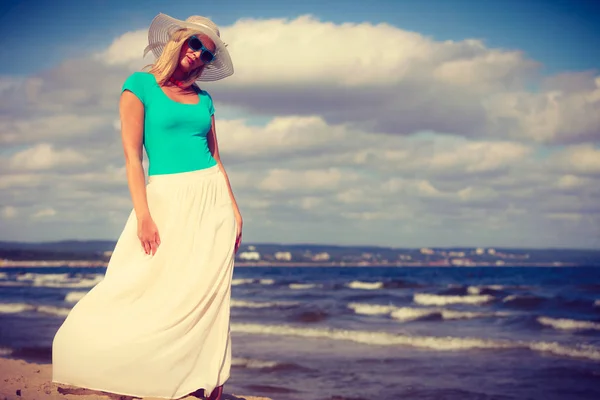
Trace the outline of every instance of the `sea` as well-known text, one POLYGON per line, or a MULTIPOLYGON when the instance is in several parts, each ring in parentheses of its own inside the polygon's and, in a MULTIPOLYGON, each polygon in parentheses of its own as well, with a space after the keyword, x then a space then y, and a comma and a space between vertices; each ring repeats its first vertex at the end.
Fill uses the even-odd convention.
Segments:
MULTIPOLYGON (((233 358, 231 376, 224 389, 227 394, 263 396, 278 400, 439 400, 507 400, 511 399, 554 400, 600 399, 600 267, 236 267, 232 283, 231 324, 233 358)), ((91 288, 103 279, 105 268, 2 268, 0 272, 0 356, 50 364, 53 336, 74 304, 91 288)))

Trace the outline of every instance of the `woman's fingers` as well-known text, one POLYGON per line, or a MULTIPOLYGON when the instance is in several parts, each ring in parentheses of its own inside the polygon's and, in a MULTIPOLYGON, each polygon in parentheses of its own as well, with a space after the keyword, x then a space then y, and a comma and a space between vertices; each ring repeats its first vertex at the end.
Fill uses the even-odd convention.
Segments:
POLYGON ((146 240, 142 240, 142 245, 146 254, 149 254, 151 247, 149 241, 146 240))

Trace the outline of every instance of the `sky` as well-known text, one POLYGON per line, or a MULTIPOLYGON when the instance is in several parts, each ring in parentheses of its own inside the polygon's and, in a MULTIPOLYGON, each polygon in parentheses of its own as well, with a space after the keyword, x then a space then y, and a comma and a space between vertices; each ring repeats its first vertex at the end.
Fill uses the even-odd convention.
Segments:
POLYGON ((159 11, 180 19, 196 14, 208 16, 218 24, 234 63, 235 75, 221 81, 202 84, 215 100, 217 132, 222 159, 244 218, 244 242, 303 243, 405 247, 468 247, 600 248, 600 31, 593 23, 600 19, 599 1, 448 1, 221 1, 200 3, 196 1, 3 1, 0 9, 0 156, 0 240, 43 241, 70 239, 117 239, 131 210, 123 161, 117 105, 122 83, 129 74, 152 62, 151 55, 142 60, 149 23, 159 11))

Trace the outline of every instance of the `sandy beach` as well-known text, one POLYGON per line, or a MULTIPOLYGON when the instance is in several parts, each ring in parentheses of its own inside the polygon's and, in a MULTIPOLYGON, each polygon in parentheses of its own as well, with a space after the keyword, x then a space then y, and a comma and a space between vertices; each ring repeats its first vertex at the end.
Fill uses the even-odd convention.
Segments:
MULTIPOLYGON (((91 400, 99 399, 132 400, 137 398, 128 396, 124 396, 65 386, 59 386, 51 382, 51 364, 35 364, 20 360, 0 358, 0 400, 12 400, 16 399, 25 400, 66 399, 91 400)), ((227 392, 227 385, 221 400, 273 400, 263 397, 244 396, 227 392)), ((195 400, 203 398, 190 395, 182 398, 186 400, 195 400)), ((143 398, 149 400, 155 398, 143 398)))

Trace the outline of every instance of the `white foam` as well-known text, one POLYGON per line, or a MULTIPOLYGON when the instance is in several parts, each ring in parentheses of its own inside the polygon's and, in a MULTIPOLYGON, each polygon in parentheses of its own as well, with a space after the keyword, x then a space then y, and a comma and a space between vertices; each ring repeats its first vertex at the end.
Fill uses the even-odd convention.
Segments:
POLYGON ((450 310, 442 308, 427 308, 405 307, 399 307, 392 305, 382 305, 362 303, 349 303, 347 307, 353 309, 356 314, 371 315, 384 315, 389 314, 390 317, 401 322, 406 322, 434 316, 436 315, 445 320, 482 318, 489 317, 503 317, 511 314, 507 312, 482 312, 460 311, 450 310))
POLYGON ((0 304, 0 313, 6 314, 19 313, 27 311, 30 311, 35 309, 35 307, 31 305, 23 303, 2 303, 4 304, 0 304))
POLYGON ((562 318, 538 317, 537 320, 540 324, 561 330, 600 330, 600 323, 589 321, 574 320, 570 319, 562 318))
POLYGON ((31 283, 26 282, 10 281, 1 281, 0 283, 0 287, 22 287, 31 286, 31 283))
POLYGON ((59 316, 66 316, 69 314, 70 310, 69 308, 58 307, 52 306, 38 306, 36 310, 37 312, 59 316))
POLYGON ((560 356, 589 359, 596 361, 600 361, 600 348, 589 345, 582 345, 574 347, 567 346, 554 342, 535 342, 528 345, 531 350, 542 352, 548 352, 560 356))
POLYGON ((246 284, 250 284, 254 282, 254 280, 253 279, 245 278, 240 278, 236 279, 232 279, 232 283, 231 281, 232 286, 242 285, 246 284))
POLYGON ((271 335, 294 336, 298 336, 310 338, 321 338, 337 340, 347 340, 369 345, 377 345, 388 346, 403 345, 440 350, 474 349, 477 348, 502 348, 511 347, 510 343, 504 343, 500 341, 472 338, 432 337, 428 337, 397 335, 389 333, 369 331, 362 331, 342 330, 322 328, 308 328, 279 325, 237 324, 232 324, 232 331, 242 333, 271 335))
POLYGON ((494 300, 494 297, 490 295, 474 295, 458 296, 446 295, 424 294, 420 294, 416 293, 413 298, 414 302, 419 304, 426 305, 434 305, 441 306, 451 304, 481 304, 489 302, 494 300))
POLYGON ((231 364, 234 366, 239 366, 247 368, 254 369, 272 368, 280 364, 275 361, 270 361, 258 360, 246 358, 233 358, 231 364))
POLYGON ((357 281, 353 281, 345 285, 348 287, 354 289, 368 290, 372 290, 381 289, 383 286, 383 282, 369 282, 357 281))
POLYGON ((500 285, 480 285, 478 286, 469 286, 467 289, 468 294, 475 295, 481 294, 482 290, 488 289, 493 290, 499 291, 504 289, 504 286, 500 285))
POLYGON ((265 285, 270 285, 274 284, 275 281, 272 279, 261 279, 260 278, 259 283, 265 285))
POLYGON ((67 302, 74 303, 78 302, 80 300, 89 292, 78 291, 74 291, 76 292, 71 292, 67 293, 64 300, 67 302))
POLYGON ((314 284, 307 284, 295 283, 291 283, 293 284, 289 284, 289 288, 292 289, 308 289, 313 288, 320 287, 320 285, 314 284))
POLYGON ((440 311, 433 309, 427 309, 407 307, 402 307, 391 312, 390 316, 394 319, 405 322, 416 320, 423 318, 432 316, 437 314, 441 315, 440 311))
POLYGON ((8 275, 8 274, 4 272, 0 272, 0 279, 7 279, 8 275))
POLYGON ((594 305, 596 307, 600 307, 600 299, 596 299, 598 300, 595 300, 594 305))
POLYGON ((0 347, 0 357, 8 356, 12 354, 13 350, 10 348, 4 347, 0 347))
POLYGON ((353 309, 356 314, 371 315, 375 315, 388 314, 392 312, 398 308, 392 305, 381 305, 362 303, 349 303, 346 307, 353 309))
POLYGON ((34 281, 33 286, 37 286, 59 288, 89 288, 93 287, 102 281, 104 277, 103 275, 99 275, 93 278, 74 279, 70 281, 63 282, 41 281, 34 281))
POLYGON ((93 287, 105 278, 103 274, 94 274, 90 277, 70 277, 68 273, 56 274, 25 273, 16 277, 16 281, 12 282, 4 282, 0 283, 0 286, 28 286, 41 287, 64 288, 78 288, 93 287))
POLYGON ((264 302, 257 302, 241 300, 231 300, 231 307, 248 308, 268 308, 282 306, 292 306, 299 304, 296 302, 286 301, 264 302))
POLYGON ((562 345, 557 343, 539 342, 527 342, 504 340, 495 340, 476 338, 469 338, 422 336, 412 336, 373 331, 357 331, 321 328, 310 328, 279 325, 240 324, 231 324, 232 331, 239 333, 284 336, 296 336, 300 337, 350 341, 367 345, 390 346, 408 346, 440 351, 448 351, 478 349, 514 349, 525 348, 533 351, 548 352, 555 355, 596 360, 600 360, 600 348, 591 345, 573 346, 562 345))
POLYGON ((69 313, 70 309, 66 308, 51 306, 41 305, 37 306, 29 304, 23 303, 5 303, 0 305, 0 313, 7 314, 12 314, 25 312, 32 311, 48 314, 60 316, 65 316, 69 313))
POLYGON ((391 312, 391 317, 397 320, 404 322, 435 316, 438 316, 445 320, 469 319, 480 318, 503 317, 511 314, 504 312, 483 312, 461 311, 450 310, 446 309, 402 307, 391 312))

